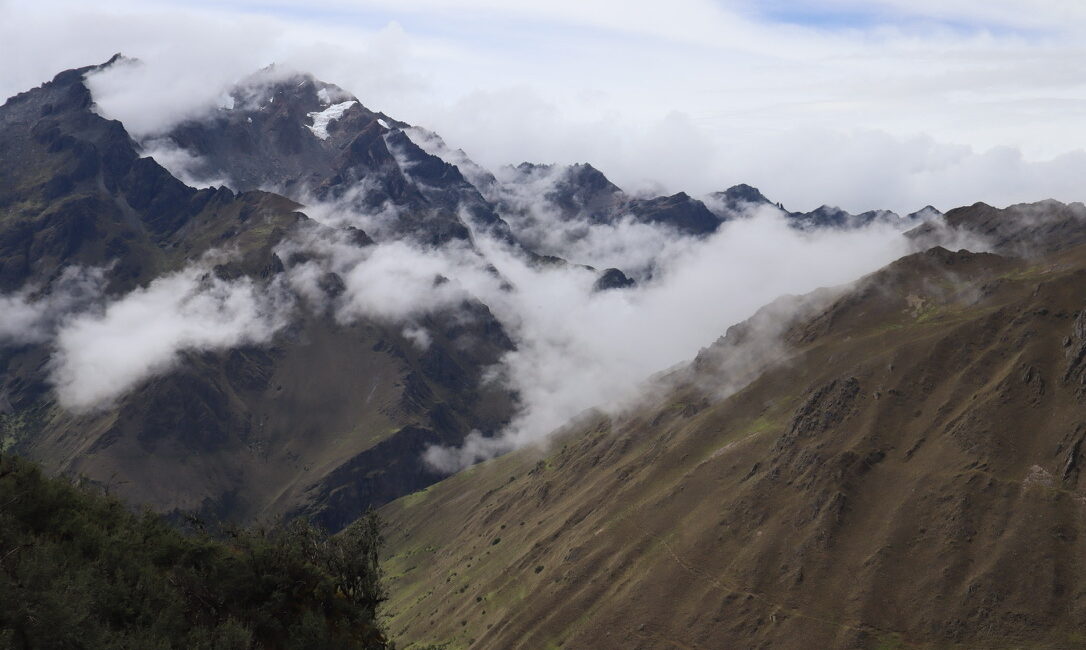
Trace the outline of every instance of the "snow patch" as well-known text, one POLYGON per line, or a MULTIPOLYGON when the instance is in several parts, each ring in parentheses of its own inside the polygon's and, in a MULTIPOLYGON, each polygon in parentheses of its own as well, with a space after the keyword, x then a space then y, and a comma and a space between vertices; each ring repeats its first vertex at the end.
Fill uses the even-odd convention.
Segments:
POLYGON ((378 118, 377 121, 380 126, 386 129, 390 129, 391 128, 387 122, 383 119, 378 118))
POLYGON ((328 105, 332 103, 330 95, 327 88, 321 88, 317 93, 318 98, 322 105, 328 105))
POLYGON ((322 111, 316 112, 308 112, 308 117, 312 118, 313 122, 312 126, 307 126, 312 133, 321 140, 326 140, 329 136, 327 129, 331 122, 338 119, 353 105, 358 102, 352 100, 332 105, 322 111))

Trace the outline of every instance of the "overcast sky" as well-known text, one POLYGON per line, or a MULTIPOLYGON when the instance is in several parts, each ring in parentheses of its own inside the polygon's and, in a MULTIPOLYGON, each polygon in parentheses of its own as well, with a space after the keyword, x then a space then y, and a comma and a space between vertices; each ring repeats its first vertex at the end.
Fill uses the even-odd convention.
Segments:
POLYGON ((134 90, 137 105, 155 120, 170 120, 220 94, 227 83, 273 61, 304 69, 354 92, 368 107, 434 130, 487 167, 519 162, 591 162, 627 189, 704 193, 742 182, 754 184, 790 209, 810 209, 827 202, 855 211, 881 207, 910 211, 929 203, 944 209, 981 200, 1000 205, 1052 197, 1066 201, 1086 199, 1086 71, 1081 64, 1086 42, 1086 3, 1070 0, 828 0, 669 0, 478 0, 266 1, 22 2, 0 0, 0 94, 5 97, 38 84, 62 69, 103 61, 117 51, 143 59, 159 81, 134 90))

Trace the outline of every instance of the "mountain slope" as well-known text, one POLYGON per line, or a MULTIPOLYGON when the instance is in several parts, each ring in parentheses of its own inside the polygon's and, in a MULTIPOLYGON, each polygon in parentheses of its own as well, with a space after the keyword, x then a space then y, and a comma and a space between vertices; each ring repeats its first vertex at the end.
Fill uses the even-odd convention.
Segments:
POLYGON ((1052 200, 1031 204, 1016 204, 1000 210, 983 202, 950 210, 943 218, 929 221, 911 230, 908 235, 921 245, 964 238, 982 242, 992 250, 1006 254, 1034 257, 1055 252, 1068 247, 1086 242, 1086 205, 1080 202, 1066 204, 1052 200))
POLYGON ((64 266, 75 264, 92 265, 115 259, 115 266, 108 271, 109 287, 116 291, 126 291, 166 270, 178 268, 194 251, 176 248, 184 240, 220 238, 229 225, 242 250, 268 250, 275 228, 285 229, 301 218, 294 203, 277 196, 257 192, 238 197, 228 190, 195 190, 178 181, 152 159, 140 157, 121 123, 103 119, 94 113, 91 94, 81 79, 102 65, 60 73, 51 83, 9 99, 0 110, 0 226, 0 287, 8 291, 32 283, 47 283, 57 277, 64 266), (256 228, 238 219, 240 211, 265 217, 270 228, 256 228))
MULTIPOLYGON (((84 410, 63 408, 56 400, 55 349, 49 329, 61 323, 39 323, 21 339, 0 341, 0 444, 27 453, 53 471, 77 473, 111 486, 123 498, 167 511, 185 509, 242 521, 304 511, 339 529, 370 507, 437 480, 418 458, 424 445, 457 443, 471 431, 496 432, 513 412, 513 396, 502 387, 481 384, 482 374, 513 346, 487 307, 466 297, 464 303, 434 310, 418 323, 426 328, 429 344, 422 350, 400 323, 373 319, 337 320, 331 309, 296 304, 286 325, 264 344, 205 351, 182 350, 175 368, 154 375, 111 403, 84 410), (367 477, 357 481, 346 467, 367 477)), ((274 296, 294 273, 319 272, 320 299, 333 306, 345 291, 344 278, 311 265, 313 254, 289 241, 319 239, 363 257, 372 240, 362 230, 313 223, 289 198, 255 189, 238 194, 226 188, 198 190, 185 185, 140 151, 121 123, 98 116, 84 77, 104 65, 63 72, 49 83, 8 100, 0 110, 0 288, 41 302, 57 294, 72 269, 100 269, 104 287, 90 301, 95 308, 146 295, 172 274, 194 270, 194 287, 252 287, 252 291, 274 296)), ((154 333, 153 324, 135 324, 131 335, 154 333)), ((129 351, 122 337, 115 352, 122 358, 129 351)))
MULTIPOLYGON (((647 403, 619 417, 596 416, 565 431, 545 453, 524 450, 482 465, 386 506, 392 554, 385 564, 391 577, 390 630, 404 640, 452 642, 450 647, 745 648, 1064 648, 1081 646, 1086 618, 1086 568, 1081 561, 1086 487, 1081 481, 1083 421, 1086 247, 1072 245, 1029 260, 935 249, 904 258, 842 293, 812 296, 783 330, 782 345, 768 344, 758 333, 781 318, 782 304, 733 329, 647 403), (741 362, 753 358, 764 364, 757 371, 741 362)), ((1056 218, 1036 230, 1020 224, 1023 237, 1048 232, 1056 218)))

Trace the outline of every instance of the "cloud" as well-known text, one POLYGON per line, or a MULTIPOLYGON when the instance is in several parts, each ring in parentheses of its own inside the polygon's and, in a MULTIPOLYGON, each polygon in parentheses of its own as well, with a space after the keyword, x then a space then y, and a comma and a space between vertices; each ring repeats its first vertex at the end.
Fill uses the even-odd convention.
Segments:
POLYGON ((916 210, 924 204, 934 205, 944 210, 981 201, 1000 206, 1051 198, 1068 202, 1082 200, 1084 196, 1076 179, 1086 172, 1086 151, 1071 152, 1047 161, 1029 161, 1017 147, 998 147, 981 151, 969 146, 941 143, 927 136, 900 139, 878 131, 857 131, 847 135, 836 131, 817 130, 793 131, 771 140, 773 154, 754 152, 742 158, 744 172, 752 184, 765 186, 780 178, 787 181, 781 189, 769 197, 792 209, 807 209, 810 196, 851 196, 852 211, 890 206, 902 214, 916 210), (926 197, 922 204, 915 201, 920 197, 926 197))
POLYGON ((106 269, 96 268, 70 267, 62 272, 49 288, 27 287, 12 294, 0 295, 0 346, 47 342, 54 336, 57 328, 67 316, 86 308, 101 297, 105 284, 104 275, 106 269))
POLYGON ((427 350, 431 344, 432 340, 428 331, 424 328, 417 325, 409 325, 403 329, 403 336, 409 340, 421 351, 427 350))
POLYGON ((1086 17, 1086 8, 1077 3, 1028 0, 958 0, 951 2, 932 0, 785 0, 769 3, 780 15, 832 14, 836 12, 857 12, 871 16, 874 22, 890 23, 906 19, 930 21, 949 21, 960 28, 991 29, 1041 30, 1059 32, 1077 31, 1086 17))
POLYGON ((142 142, 141 155, 151 157, 175 177, 191 187, 200 188, 229 186, 230 184, 226 178, 207 177, 202 174, 204 167, 200 158, 187 150, 177 147, 169 138, 156 138, 152 137, 142 142))
POLYGON ((415 331, 416 343, 422 344, 424 331, 418 330, 416 321, 429 314, 457 309, 464 301, 501 293, 502 279, 490 268, 488 260, 464 242, 449 242, 440 248, 424 247, 407 240, 389 239, 378 244, 360 245, 355 238, 361 224, 383 232, 385 221, 397 217, 395 207, 369 213, 357 211, 351 196, 335 202, 311 203, 304 208, 309 213, 323 215, 322 226, 302 230, 282 243, 277 252, 281 259, 302 261, 290 266, 286 281, 291 290, 305 299, 310 308, 319 312, 331 309, 338 322, 347 323, 370 319, 393 323, 407 323, 409 331, 415 331), (337 285, 329 292, 329 282, 337 285))
POLYGON ((909 243, 893 228, 881 226, 846 232, 800 233, 789 227, 779 211, 767 208, 749 219, 730 222, 709 239, 679 248, 659 260, 659 272, 652 282, 622 291, 593 292, 594 274, 577 268, 535 269, 494 243, 484 245, 488 256, 515 290, 483 298, 517 342, 517 349, 505 357, 501 374, 522 397, 521 411, 498 440, 474 436, 459 448, 436 448, 427 452, 427 462, 444 471, 452 471, 500 452, 545 440, 548 434, 585 410, 596 407, 613 408, 639 395, 648 376, 693 358, 701 347, 781 294, 803 294, 821 287, 846 283, 907 253, 909 243))
POLYGON ((227 349, 238 345, 266 343, 286 322, 289 303, 276 291, 258 287, 249 280, 226 281, 218 278, 203 264, 196 264, 181 271, 161 277, 149 284, 107 304, 103 309, 71 316, 61 327, 55 338, 56 351, 51 362, 51 377, 60 404, 69 410, 80 411, 103 407, 149 378, 168 371, 179 362, 183 352, 227 349))
POLYGON ((364 317, 400 322, 456 306, 472 296, 465 288, 464 283, 480 285, 480 279, 485 273, 478 258, 469 258, 467 253, 451 249, 425 251, 404 242, 390 242, 373 247, 361 261, 343 274, 346 289, 337 316, 342 320, 353 320, 364 317))

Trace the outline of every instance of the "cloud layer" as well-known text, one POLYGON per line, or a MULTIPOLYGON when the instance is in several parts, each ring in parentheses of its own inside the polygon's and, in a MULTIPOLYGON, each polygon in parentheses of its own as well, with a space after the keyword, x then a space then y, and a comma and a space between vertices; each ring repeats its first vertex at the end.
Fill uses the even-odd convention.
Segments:
POLYGON ((246 280, 227 282, 216 277, 202 264, 196 264, 182 271, 161 277, 148 285, 110 302, 100 309, 91 310, 70 316, 56 334, 51 376, 60 405, 71 410, 82 411, 105 406, 149 378, 170 370, 186 351, 222 350, 241 345, 266 343, 287 322, 290 315, 290 302, 246 280))
POLYGON ((487 247, 488 256, 515 288, 512 292, 487 297, 493 311, 513 333, 519 349, 507 356, 501 373, 522 396, 522 410, 500 440, 474 439, 458 450, 430 450, 427 460, 445 470, 457 469, 500 451, 544 440, 547 434, 589 408, 618 406, 639 393, 648 376, 690 359, 732 325, 782 294, 799 294, 850 281, 905 254, 908 242, 898 232, 885 226, 847 232, 800 233, 788 227, 780 212, 769 208, 748 219, 731 222, 707 240, 658 241, 663 252, 655 279, 634 289, 600 292, 591 289, 595 275, 577 268, 535 270, 493 243, 487 247))
POLYGON ((0 295, 0 345, 20 345, 50 341, 68 317, 85 309, 99 299, 104 288, 104 268, 88 269, 80 267, 69 267, 48 289, 30 286, 9 295, 0 295))
POLYGON ((998 205, 1044 198, 1078 200, 1086 142, 1077 137, 1086 91, 1074 62, 1085 52, 1086 14, 1065 2, 858 2, 851 0, 773 2, 686 0, 674 3, 558 2, 349 1, 192 4, 164 0, 96 5, 54 0, 42 3, 0 3, 0 40, 10 45, 0 95, 6 96, 38 83, 60 69, 100 61, 119 49, 149 62, 145 72, 127 71, 128 79, 98 80, 102 107, 141 135, 216 104, 228 84, 273 61, 310 71, 357 94, 369 106, 434 130, 490 168, 523 160, 566 163, 590 161, 627 189, 647 187, 703 193, 741 182, 754 184, 792 209, 808 210, 826 202, 857 212, 878 207, 908 212, 930 202, 943 209, 980 200, 998 205))

